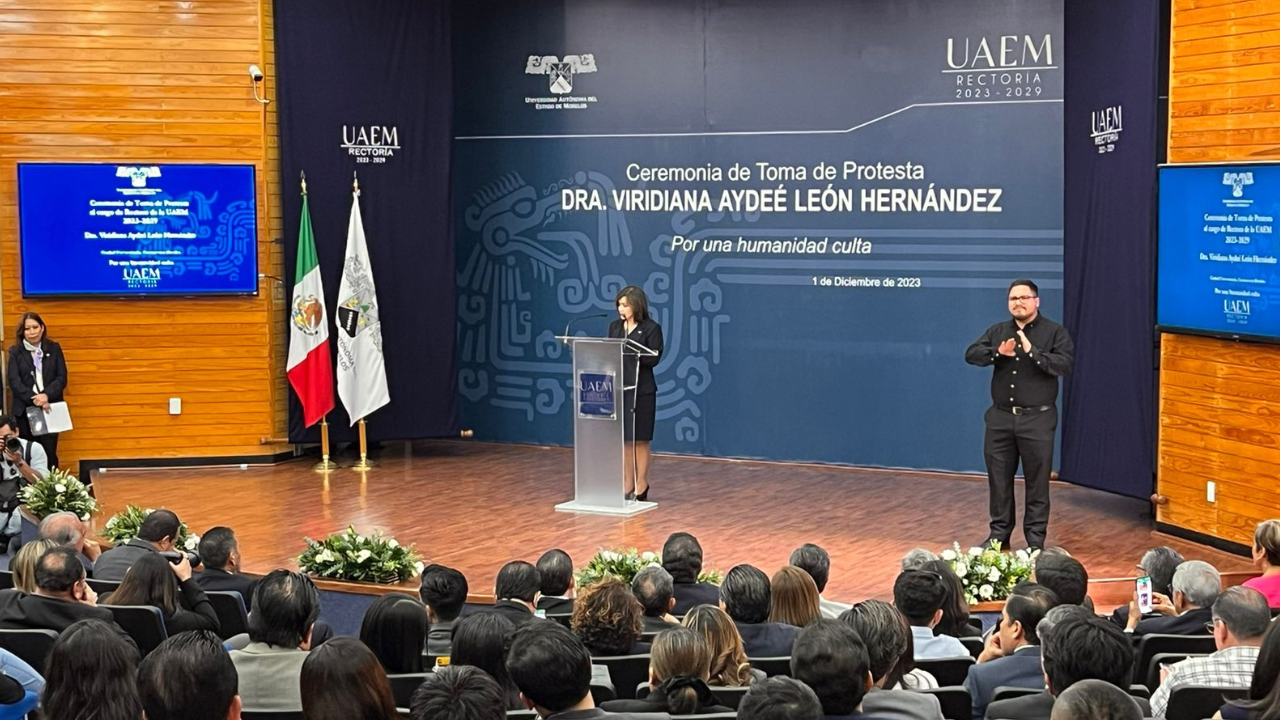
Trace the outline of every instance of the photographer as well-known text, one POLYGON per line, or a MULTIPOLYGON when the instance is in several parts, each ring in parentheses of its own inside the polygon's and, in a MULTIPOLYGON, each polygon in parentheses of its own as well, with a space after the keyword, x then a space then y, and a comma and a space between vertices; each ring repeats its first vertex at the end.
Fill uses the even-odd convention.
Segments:
POLYGON ((0 442, 3 448, 0 452, 0 523, 1 549, 7 548, 12 555, 20 544, 21 530, 21 518, 18 508, 22 503, 20 492, 24 487, 41 479, 48 471, 47 457, 43 448, 39 445, 19 437, 18 424, 12 415, 0 415, 0 442))

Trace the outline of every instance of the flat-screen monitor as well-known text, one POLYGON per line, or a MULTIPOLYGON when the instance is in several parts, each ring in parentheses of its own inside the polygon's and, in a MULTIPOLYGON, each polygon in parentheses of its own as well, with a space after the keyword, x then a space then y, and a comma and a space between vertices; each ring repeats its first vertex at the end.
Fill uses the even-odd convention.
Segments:
POLYGON ((258 290, 257 227, 254 168, 250 165, 142 164, 67 164, 25 163, 18 165, 19 213, 23 295, 28 296, 112 296, 254 294, 258 290))
POLYGON ((1165 166, 1159 169, 1157 323, 1160 330, 1242 339, 1280 342, 1280 228, 1276 222, 1280 211, 1280 165, 1269 164, 1165 166))

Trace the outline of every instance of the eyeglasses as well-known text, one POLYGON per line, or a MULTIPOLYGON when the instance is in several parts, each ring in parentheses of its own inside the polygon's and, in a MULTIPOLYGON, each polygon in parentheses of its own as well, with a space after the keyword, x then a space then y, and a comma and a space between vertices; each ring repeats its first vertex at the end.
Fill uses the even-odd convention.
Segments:
POLYGON ((1009 302, 1012 303, 1023 302, 1027 302, 1039 296, 1032 295, 1021 295, 1019 296, 1013 296, 1009 297, 1009 302))
POLYGON ((1218 618, 1213 620, 1204 624, 1204 626, 1208 634, 1214 634, 1216 630, 1217 625, 1220 621, 1218 618))

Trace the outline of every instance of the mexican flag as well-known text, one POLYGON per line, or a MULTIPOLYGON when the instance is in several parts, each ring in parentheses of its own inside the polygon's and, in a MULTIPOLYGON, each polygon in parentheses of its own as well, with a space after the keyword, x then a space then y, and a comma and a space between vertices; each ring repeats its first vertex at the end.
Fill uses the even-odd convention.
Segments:
POLYGON ((307 197, 304 191, 303 196, 294 286, 290 310, 290 337, 287 367, 287 376, 303 407, 305 426, 309 427, 319 421, 334 407, 333 376, 327 317, 317 254, 311 222, 307 197))

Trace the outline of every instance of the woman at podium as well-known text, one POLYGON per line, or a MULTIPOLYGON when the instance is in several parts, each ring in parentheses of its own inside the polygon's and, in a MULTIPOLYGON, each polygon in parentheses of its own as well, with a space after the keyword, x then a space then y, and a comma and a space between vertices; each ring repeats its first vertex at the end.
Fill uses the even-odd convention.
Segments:
POLYGON ((662 327, 650 317, 647 299, 642 289, 636 286, 628 286, 620 290, 615 299, 619 318, 609 325, 609 338, 628 338, 658 353, 658 355, 638 357, 638 378, 635 359, 628 357, 624 365, 624 406, 626 439, 632 442, 627 445, 625 484, 628 499, 647 500, 649 485, 647 475, 650 462, 650 445, 654 433, 656 409, 656 385, 654 370, 663 349, 662 327))

